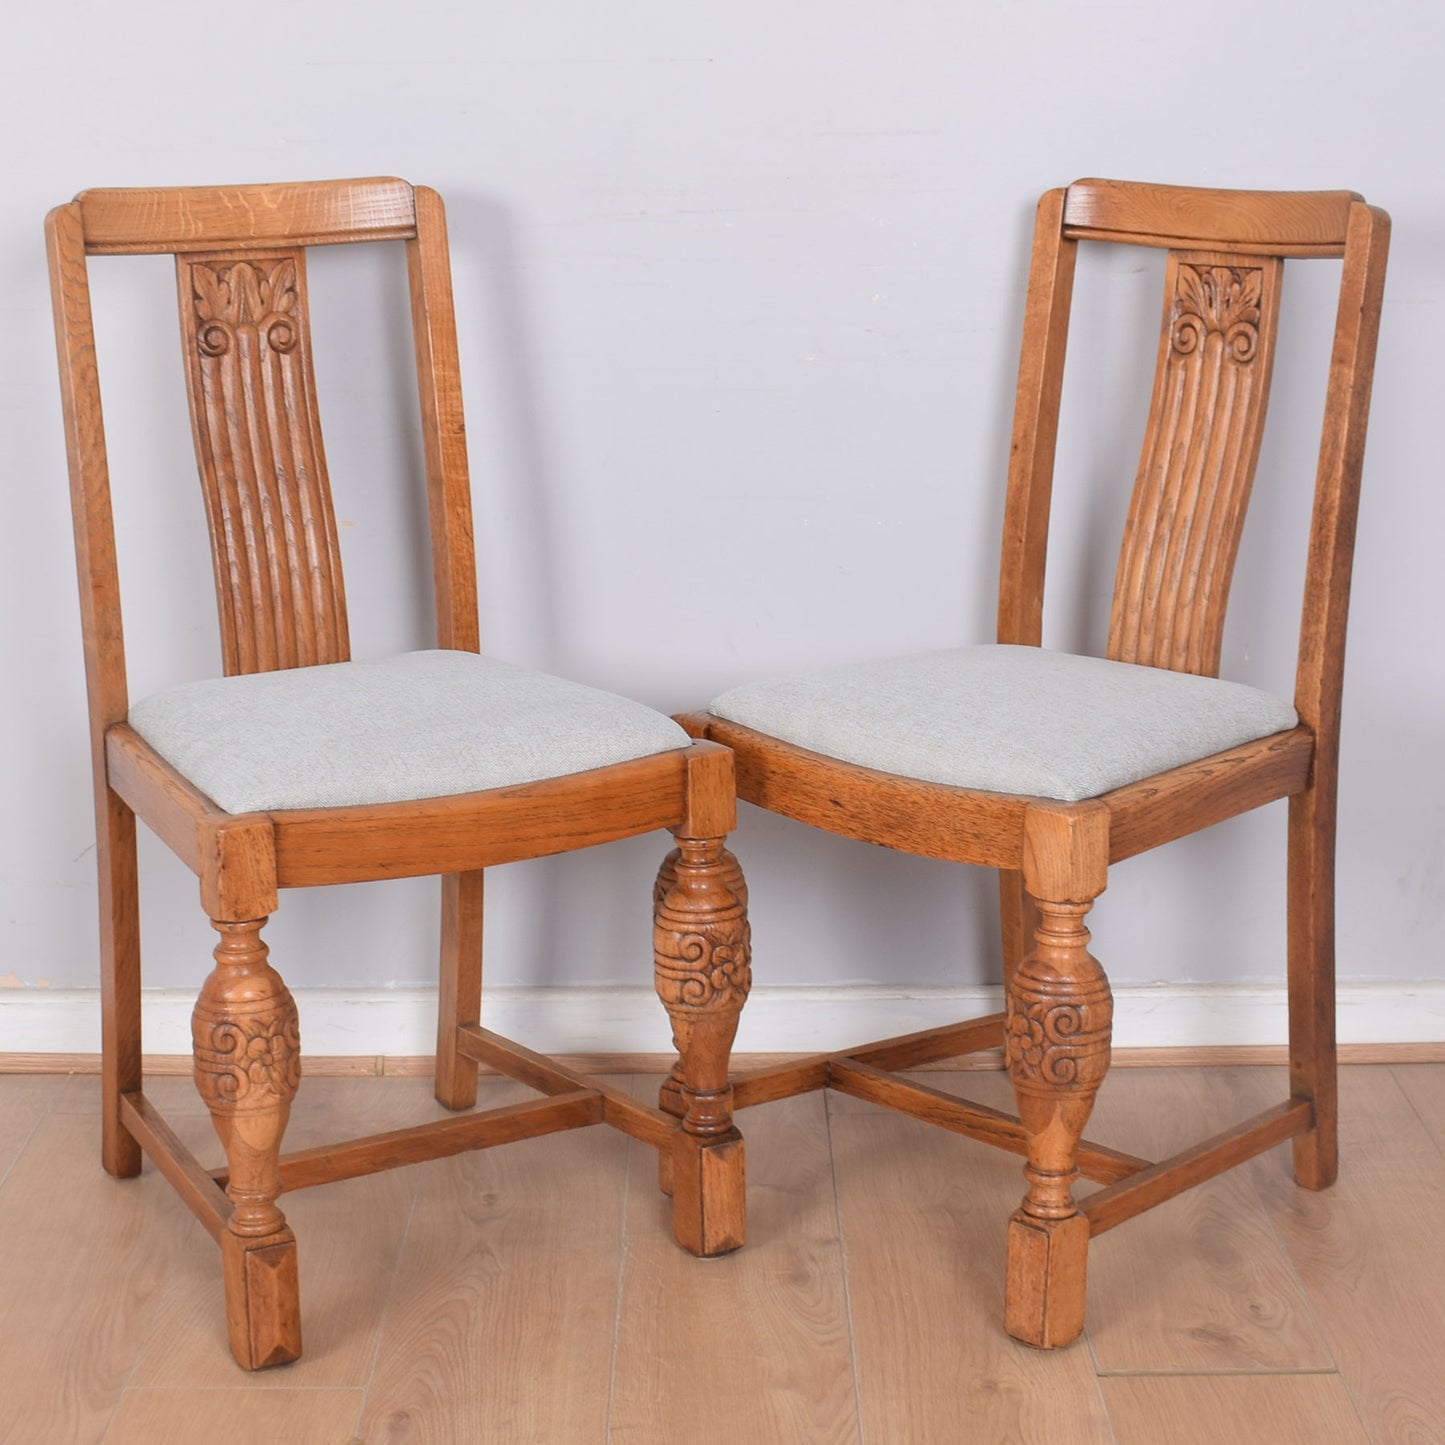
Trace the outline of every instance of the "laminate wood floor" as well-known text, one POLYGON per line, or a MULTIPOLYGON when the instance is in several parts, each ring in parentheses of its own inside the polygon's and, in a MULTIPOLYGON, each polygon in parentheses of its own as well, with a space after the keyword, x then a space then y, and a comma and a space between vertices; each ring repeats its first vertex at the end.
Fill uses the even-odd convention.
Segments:
MULTIPOLYGON (((1075 1348, 1044 1355, 1011 1342, 1001 1329, 1004 1225, 1023 1188, 1016 1158, 842 1096, 810 1095, 746 1111, 750 1244, 725 1260, 695 1261, 672 1245, 652 1151, 609 1130, 587 1129, 308 1191, 283 1201, 300 1242, 305 1357, 295 1365, 247 1377, 226 1353, 217 1251, 153 1169, 122 1183, 100 1171, 95 1079, 0 1075, 0 1441, 8 1445, 332 1445, 450 1442, 466 1445, 1204 1445, 1445 1445, 1445 1065, 1351 1066, 1343 1072, 1344 1170, 1335 1188, 1316 1195, 1293 1187, 1283 1147, 1096 1240, 1090 1255, 1089 1332, 1075 1348)), ((1159 1156, 1284 1097, 1283 1069, 1181 1068, 1116 1070, 1105 1085, 1089 1133, 1123 1149, 1159 1156)), ((422 1078, 306 1079, 286 1139, 292 1148, 442 1115, 422 1078)), ((187 1079, 155 1079, 147 1089, 207 1162, 221 1162, 207 1116, 187 1079)), ((1007 1106, 1002 1074, 938 1075, 939 1086, 1007 1106)), ((486 1080, 482 1106, 519 1096, 515 1084, 486 1080)))

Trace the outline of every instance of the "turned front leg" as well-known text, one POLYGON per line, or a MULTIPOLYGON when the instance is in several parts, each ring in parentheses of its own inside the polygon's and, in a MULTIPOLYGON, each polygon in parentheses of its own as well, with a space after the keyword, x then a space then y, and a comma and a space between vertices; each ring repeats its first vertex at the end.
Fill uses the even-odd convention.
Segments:
POLYGON ((300 1071, 298 1015, 290 991, 267 961, 268 951, 259 934, 266 919, 243 922, 212 922, 222 937, 215 951, 216 966, 204 984, 192 1018, 195 1082, 227 1154, 229 1174, 226 1193, 234 1206, 222 1244, 229 1344, 242 1368, 257 1369, 293 1360, 300 1355, 299 1298, 295 1239, 275 1201, 281 1189, 277 1163, 292 1100, 298 1088, 300 1071))
POLYGON ((750 986, 750 941, 741 871, 721 839, 679 839, 678 849, 663 863, 655 903, 654 947, 656 988, 671 1020, 678 1061, 662 1092, 661 1107, 680 1116, 680 1125, 662 1169, 662 1183, 673 1195, 675 1238, 693 1254, 710 1256, 736 1249, 745 1241, 744 1143, 733 1123, 729 1060, 739 1016, 750 986))
MULTIPOLYGON (((680 1058, 675 1058, 668 1077, 660 1088, 658 1103, 660 1109, 680 1119, 687 1113, 687 1105, 682 1092, 682 1066, 680 1058)), ((677 864, 681 856, 680 850, 675 848, 665 857, 654 884, 653 899, 654 917, 677 880, 677 864)), ((747 885, 741 868, 733 854, 724 850, 722 857, 726 866, 721 880, 734 894, 746 910, 748 901, 747 885)), ((672 1194, 672 1154, 670 1150, 661 1150, 658 1155, 659 1187, 664 1194, 672 1194)))
POLYGON ((1077 1211, 1072 1192, 1077 1175, 1077 1147, 1110 1061, 1112 998, 1104 971, 1088 951, 1090 935, 1084 921, 1094 896, 1103 890, 1107 865, 1107 811, 1074 814, 1060 807, 1029 818, 1024 873, 1038 916, 1032 947, 1014 971, 1006 989, 1006 1051, 1008 1068, 1028 1144, 1027 1193, 1009 1223, 1005 1313, 1007 1332, 1024 1342, 1045 1349, 1067 1344, 1081 1333, 1084 1322, 1089 1221, 1077 1211))

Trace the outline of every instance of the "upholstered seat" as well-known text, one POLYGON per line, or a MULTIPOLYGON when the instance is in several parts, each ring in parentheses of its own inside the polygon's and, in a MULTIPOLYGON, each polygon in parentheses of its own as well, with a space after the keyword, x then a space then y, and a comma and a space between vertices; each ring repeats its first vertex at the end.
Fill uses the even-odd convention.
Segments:
POLYGON ((986 645, 900 657, 769 679, 734 688, 713 701, 709 713, 810 751, 896 776, 972 789, 1078 801, 1296 726, 1298 717, 1292 705, 1260 690, 1219 679, 1023 646, 986 645))
POLYGON ((184 684, 132 705, 128 722, 155 751, 227 812, 236 813, 416 801, 561 777, 690 746, 690 739, 676 723, 646 706, 597 689, 469 652, 434 650, 383 658, 220 678, 184 684))

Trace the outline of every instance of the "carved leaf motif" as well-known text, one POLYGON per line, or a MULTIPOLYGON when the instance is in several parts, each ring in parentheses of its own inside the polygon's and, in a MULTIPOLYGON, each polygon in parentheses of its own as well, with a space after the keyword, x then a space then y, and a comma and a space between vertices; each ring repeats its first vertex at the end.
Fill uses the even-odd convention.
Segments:
POLYGON ((197 261, 191 266, 192 290, 195 312, 198 322, 198 344, 205 355, 218 356, 228 350, 236 330, 251 329, 275 351, 288 352, 296 345, 297 334, 294 314, 299 300, 296 266, 292 258, 283 258, 268 270, 255 263, 244 261, 216 268, 197 261))
POLYGON ((1186 355, 1195 352, 1209 334, 1222 333, 1227 351, 1240 363, 1252 360, 1258 347, 1258 327, 1261 317, 1263 274, 1259 268, 1196 267, 1180 262, 1178 269, 1175 315, 1171 338, 1174 351, 1186 355))
POLYGON ((192 267, 192 282, 197 318, 203 321, 217 319, 221 316, 226 303, 222 298, 222 279, 212 268, 199 265, 192 267))

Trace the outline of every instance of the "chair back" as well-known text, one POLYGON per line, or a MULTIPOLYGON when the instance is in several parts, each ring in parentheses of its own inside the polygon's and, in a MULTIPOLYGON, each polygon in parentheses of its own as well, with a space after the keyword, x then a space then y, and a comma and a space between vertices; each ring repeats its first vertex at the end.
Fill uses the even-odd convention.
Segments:
POLYGON ((1279 193, 1193 189, 1103 180, 1083 180, 1044 195, 1038 207, 1014 428, 1001 569, 999 641, 1039 645, 1050 497, 1075 257, 1080 240, 1148 246, 1167 250, 1164 304, 1151 406, 1116 572, 1107 649, 1110 659, 1217 676, 1228 592, 1255 470, 1268 402, 1284 262, 1296 258, 1344 258, 1318 466, 1296 688, 1297 711, 1320 734, 1330 733, 1337 710, 1355 519, 1389 231, 1388 217, 1350 192, 1279 193))
POLYGON ((400 239, 406 243, 430 512, 439 646, 477 650, 477 611, 470 501, 444 211, 436 192, 388 178, 272 186, 89 190, 50 214, 47 223, 93 718, 102 728, 124 716, 127 702, 109 483, 87 268, 91 256, 168 253, 175 255, 182 349, 192 428, 210 535, 225 670, 228 675, 343 661, 350 656, 346 604, 335 517, 317 407, 307 295, 307 246, 400 239))

